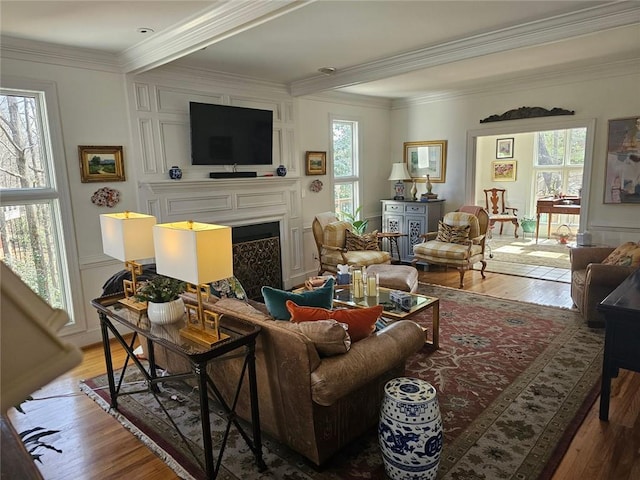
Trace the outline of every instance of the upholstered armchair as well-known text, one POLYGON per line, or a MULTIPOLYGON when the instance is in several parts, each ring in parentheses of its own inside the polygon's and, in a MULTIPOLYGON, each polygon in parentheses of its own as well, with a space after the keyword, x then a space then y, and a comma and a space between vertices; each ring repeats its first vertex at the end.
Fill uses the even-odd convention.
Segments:
POLYGON ((485 278, 486 261, 484 259, 486 235, 489 223, 489 216, 485 209, 475 206, 463 206, 458 211, 447 213, 440 223, 438 232, 431 232, 421 235, 426 240, 413 246, 414 257, 412 261, 413 266, 420 261, 425 263, 457 268, 460 273, 460 288, 464 288, 464 276, 466 271, 472 268, 475 263, 481 262, 482 266, 481 271, 482 278, 485 278))
POLYGON ((571 279, 571 296, 572 300, 589 327, 599 328, 604 326, 604 317, 597 309, 598 304, 618 286, 635 270, 638 266, 617 265, 602 263, 616 249, 612 247, 577 247, 570 249, 571 279))
POLYGON ((318 258, 320 263, 319 274, 326 272, 337 273, 337 264, 344 264, 366 266, 377 264, 391 264, 391 258, 389 253, 378 249, 377 239, 374 235, 369 243, 371 249, 360 249, 346 248, 347 242, 347 236, 352 233, 352 224, 347 221, 340 221, 333 212, 324 212, 316 215, 312 224, 312 229, 318 252, 318 258))

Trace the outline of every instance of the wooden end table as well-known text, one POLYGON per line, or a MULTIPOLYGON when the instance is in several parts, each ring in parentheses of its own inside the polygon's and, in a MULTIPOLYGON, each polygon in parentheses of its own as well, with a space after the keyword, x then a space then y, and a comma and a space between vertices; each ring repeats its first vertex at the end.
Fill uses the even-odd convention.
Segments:
POLYGON ((387 239, 389 242, 389 253, 393 259, 393 255, 394 245, 398 258, 398 262, 402 262, 398 243, 398 239, 402 237, 408 237, 408 234, 404 234, 399 232, 379 232, 377 234, 378 244, 382 250, 382 243, 383 239, 387 239))
POLYGON ((390 300, 390 294, 393 290, 388 288, 380 287, 378 296, 368 297, 364 297, 357 299, 353 297, 348 285, 339 285, 334 288, 334 304, 340 305, 352 308, 365 308, 378 305, 382 305, 384 309, 383 314, 383 323, 387 324, 397 320, 410 319, 417 313, 428 308, 432 308, 432 341, 428 340, 428 328, 423 326, 423 331, 425 331, 425 344, 431 346, 435 349, 439 349, 439 299, 435 297, 431 297, 415 293, 403 292, 411 296, 412 304, 410 310, 404 310, 390 300))

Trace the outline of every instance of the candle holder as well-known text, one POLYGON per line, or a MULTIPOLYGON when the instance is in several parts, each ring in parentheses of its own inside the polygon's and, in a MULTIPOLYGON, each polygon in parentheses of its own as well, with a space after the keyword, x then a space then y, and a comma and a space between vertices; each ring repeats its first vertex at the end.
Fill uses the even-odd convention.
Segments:
POLYGON ((354 299, 361 299, 365 297, 365 292, 364 273, 362 267, 353 267, 351 274, 351 293, 354 299))
POLYGON ((379 278, 378 273, 366 273, 364 282, 365 286, 365 296, 370 297, 379 297, 379 278))

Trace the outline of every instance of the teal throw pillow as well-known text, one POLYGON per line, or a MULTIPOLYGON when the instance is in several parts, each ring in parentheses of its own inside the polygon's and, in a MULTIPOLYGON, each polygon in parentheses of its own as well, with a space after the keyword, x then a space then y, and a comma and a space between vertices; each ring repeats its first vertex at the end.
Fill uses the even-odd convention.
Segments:
POLYGON ((246 293, 239 280, 234 276, 228 278, 210 283, 210 293, 219 298, 233 298, 244 301, 247 301, 246 293))
POLYGON ((334 278, 329 278, 323 287, 301 293, 295 293, 276 289, 265 285, 261 289, 265 304, 271 316, 278 320, 290 320, 291 316, 285 304, 288 299, 300 306, 319 307, 331 310, 333 302, 333 296, 334 278))

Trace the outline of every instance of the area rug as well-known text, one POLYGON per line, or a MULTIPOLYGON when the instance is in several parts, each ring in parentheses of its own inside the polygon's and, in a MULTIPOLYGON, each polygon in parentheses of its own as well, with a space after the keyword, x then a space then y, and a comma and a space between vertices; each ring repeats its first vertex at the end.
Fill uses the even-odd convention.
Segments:
POLYGON ((556 239, 541 239, 536 244, 535 239, 527 238, 512 238, 498 237, 494 235, 489 241, 490 251, 493 257, 486 259, 489 265, 492 261, 559 268, 570 269, 569 256, 569 246, 566 244, 560 244, 556 239))
MULTIPOLYGON (((440 349, 435 352, 426 347, 409 359, 406 375, 426 380, 436 387, 445 430, 444 447, 437 479, 451 480, 530 479, 549 479, 576 430, 597 396, 602 358, 603 334, 584 325, 575 311, 499 299, 449 288, 420 284, 419 293, 440 297, 440 349)), ((222 462, 221 479, 352 480, 386 479, 374 427, 371 432, 342 450, 321 470, 315 469, 301 457, 268 438, 263 443, 268 472, 260 473, 255 469, 252 454, 234 429, 222 462)), ((137 394, 119 398, 119 412, 110 411, 124 426, 132 431, 183 478, 203 478, 194 466, 193 456, 180 442, 150 395, 137 394)), ((197 409, 197 393, 181 384, 162 384, 161 395, 171 408, 177 408, 177 423, 189 439, 189 446, 198 456, 202 455, 197 409)), ((106 379, 103 375, 83 382, 82 389, 109 412, 106 379)), ((213 411, 214 443, 219 440, 223 424, 217 412, 213 411)), ((418 323, 429 325, 432 312, 424 311, 413 317, 418 323)), ((126 382, 135 382, 139 376, 130 368, 126 382)))

